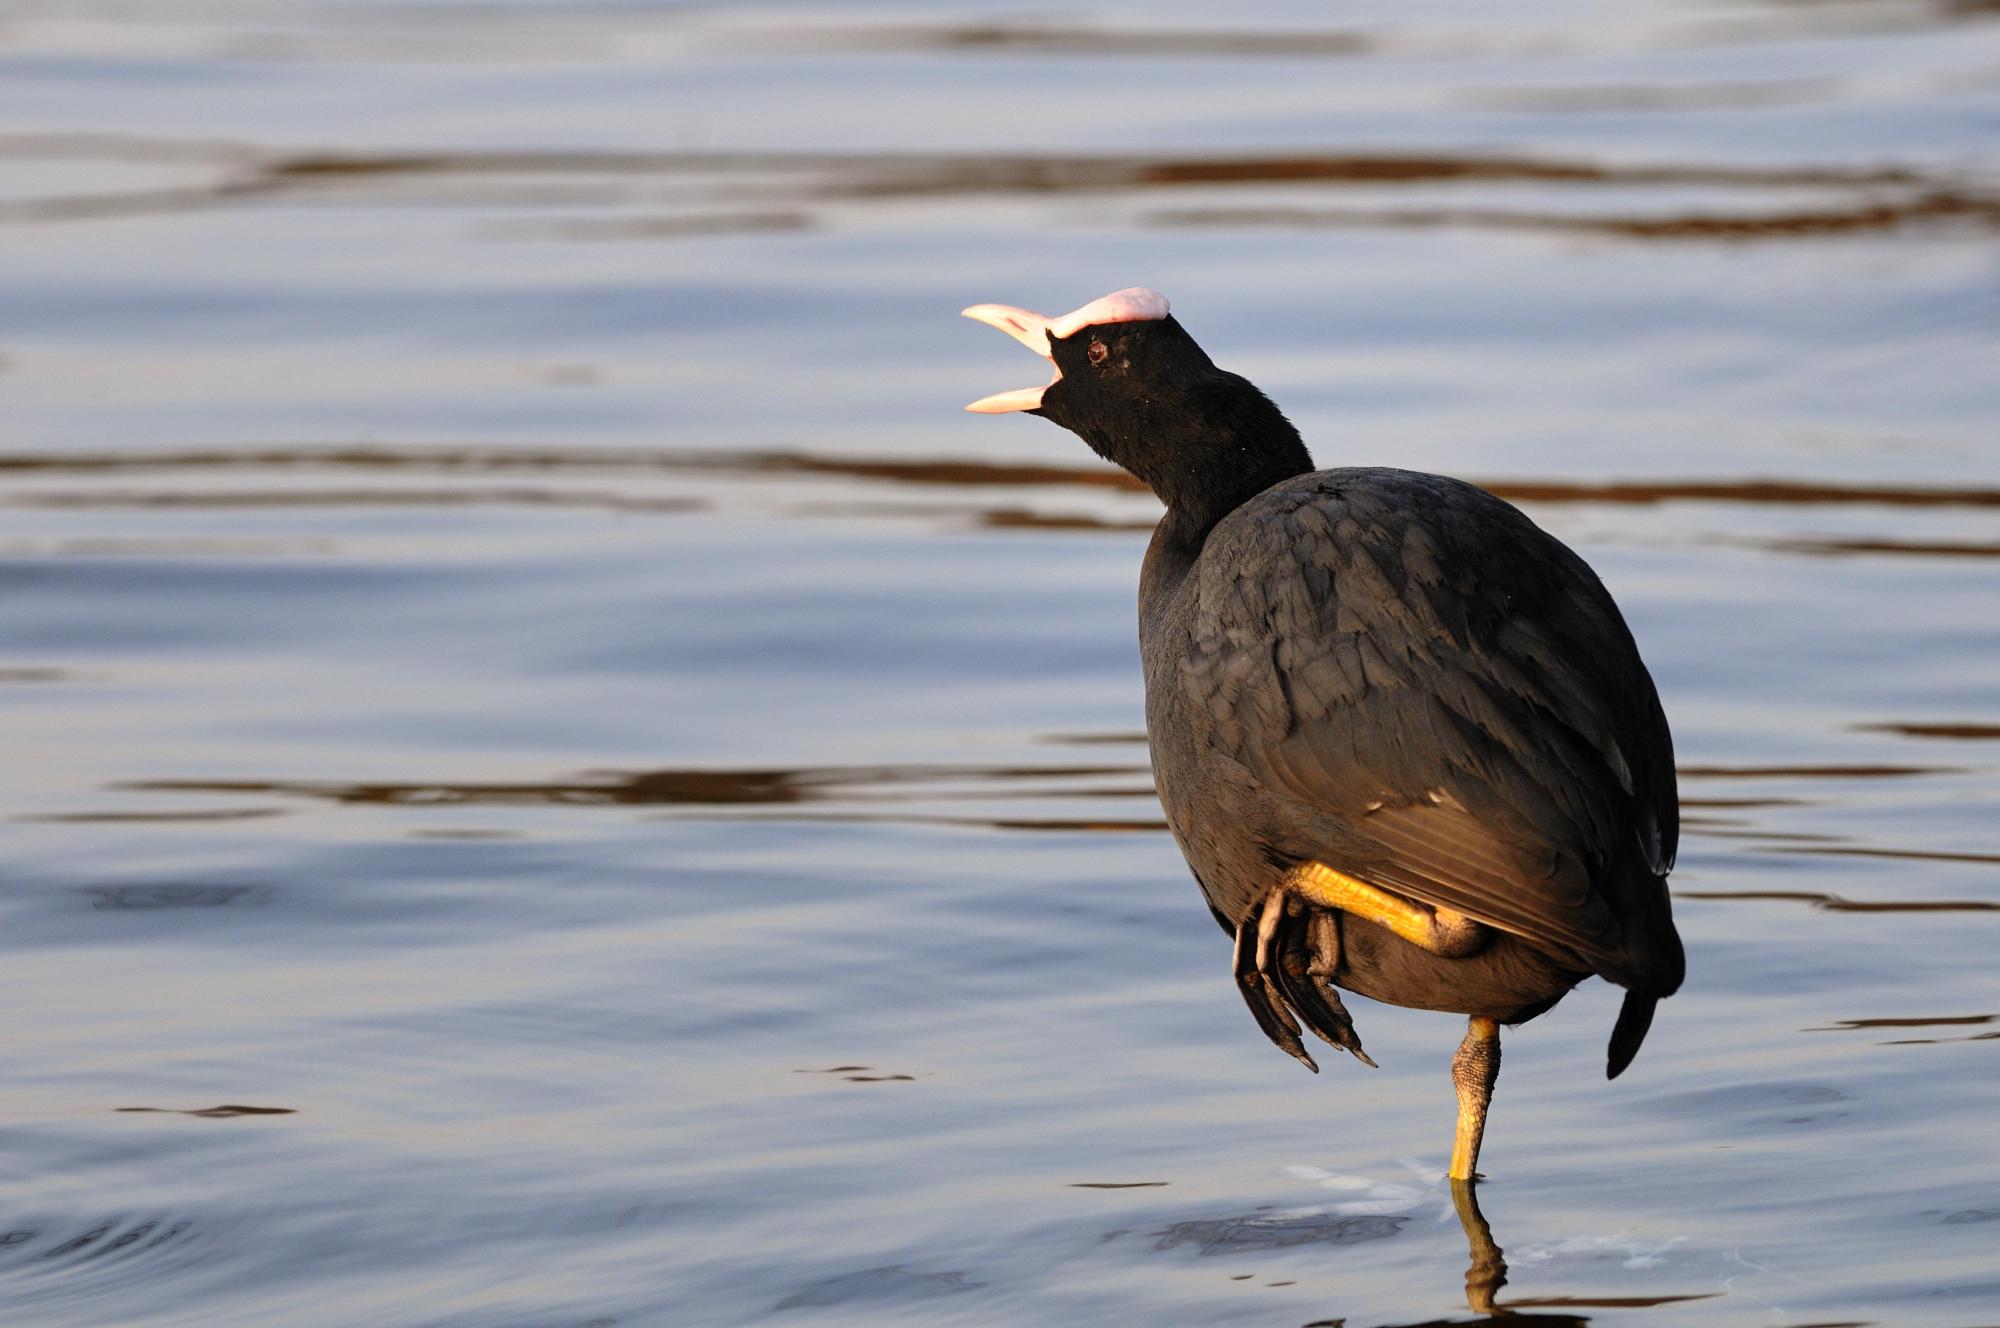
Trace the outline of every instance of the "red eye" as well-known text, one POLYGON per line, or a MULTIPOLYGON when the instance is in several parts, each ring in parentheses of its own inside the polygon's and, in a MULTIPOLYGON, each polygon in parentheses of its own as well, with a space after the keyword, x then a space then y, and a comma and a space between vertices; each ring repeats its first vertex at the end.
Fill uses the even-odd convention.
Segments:
POLYGON ((1093 341, 1088 347, 1086 352, 1088 361, 1093 365, 1102 363, 1108 355, 1108 349, 1102 341, 1093 341))

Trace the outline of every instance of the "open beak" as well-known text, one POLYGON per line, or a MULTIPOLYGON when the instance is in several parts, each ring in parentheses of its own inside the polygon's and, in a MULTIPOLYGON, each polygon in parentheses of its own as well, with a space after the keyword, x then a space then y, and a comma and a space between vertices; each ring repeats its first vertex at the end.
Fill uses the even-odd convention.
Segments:
POLYGON ((968 404, 964 409, 970 412, 992 414, 1035 410, 1040 407, 1043 395, 1048 387, 1061 378, 1060 369, 1054 366, 1050 351, 1048 334, 1051 320, 1039 314, 1015 307, 997 304, 978 304, 962 310, 962 315, 997 328, 1050 361, 1054 373, 1049 383, 1039 387, 1022 388, 990 395, 968 404))

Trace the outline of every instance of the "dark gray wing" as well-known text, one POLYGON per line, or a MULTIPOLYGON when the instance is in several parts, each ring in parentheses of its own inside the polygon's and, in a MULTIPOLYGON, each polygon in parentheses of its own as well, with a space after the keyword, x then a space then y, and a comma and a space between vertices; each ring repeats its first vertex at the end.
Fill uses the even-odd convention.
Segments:
POLYGON ((1241 765, 1268 796, 1273 856, 1342 855, 1330 865, 1431 905, 1457 910, 1558 952, 1571 952, 1614 981, 1672 988, 1649 920, 1665 911, 1663 877, 1674 859, 1678 820, 1670 736, 1653 686, 1615 604, 1586 564, 1511 506, 1470 485, 1407 471, 1322 471, 1267 492, 1216 527, 1198 562, 1192 644, 1178 667, 1184 698, 1204 721, 1209 751, 1241 765))

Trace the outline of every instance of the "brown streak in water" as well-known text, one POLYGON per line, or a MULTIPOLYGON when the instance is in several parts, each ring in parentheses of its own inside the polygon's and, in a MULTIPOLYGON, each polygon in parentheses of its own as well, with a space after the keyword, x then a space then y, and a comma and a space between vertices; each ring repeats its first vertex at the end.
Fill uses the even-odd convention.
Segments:
POLYGON ((605 218, 589 217, 550 221, 502 222, 483 227, 476 232, 479 238, 584 241, 657 240, 717 235, 801 231, 810 230, 818 223, 810 214, 794 211, 774 212, 698 213, 690 215, 605 218))
POLYGON ((312 468, 566 471, 651 469, 749 475, 772 474, 828 475, 947 487, 1050 486, 1143 490, 1141 482, 1115 467, 992 463, 952 459, 844 458, 793 452, 722 452, 591 449, 560 450, 488 447, 438 448, 400 448, 329 446, 309 448, 102 453, 74 455, 0 454, 0 471, 89 472, 200 469, 267 469, 312 468))
POLYGON ((12 506, 44 508, 92 508, 115 507, 186 508, 486 506, 491 505, 571 507, 665 514, 678 514, 710 510, 707 500, 687 497, 645 498, 609 493, 575 493, 514 487, 453 489, 253 490, 199 492, 112 490, 81 492, 16 492, 5 499, 12 506))
POLYGON ((281 557, 322 555, 340 552, 338 542, 327 539, 295 539, 289 540, 193 538, 161 539, 85 537, 56 539, 42 543, 10 542, 0 545, 0 552, 17 556, 106 557, 281 557))
POLYGON ((1808 1028, 1800 1031, 1852 1031, 1865 1029, 1976 1025, 1992 1023, 2000 1014, 1906 1018, 1880 1018, 1836 1021, 1831 1025, 1808 1028))
POLYGON ((125 1107, 113 1109, 118 1113, 178 1114, 193 1117, 209 1119, 226 1119, 247 1116, 265 1116, 297 1114, 296 1109, 250 1106, 235 1104, 223 1104, 214 1107, 201 1109, 171 1109, 151 1107, 125 1107))
POLYGON ((1126 820, 1012 819, 909 814, 790 813, 786 814, 722 814, 700 817, 704 821, 782 821, 787 823, 913 825, 1028 832, 1163 833, 1169 828, 1165 820, 1130 819, 1126 820))
POLYGON ((1855 901, 1831 894, 1799 891, 1699 891, 1675 890, 1675 898, 1707 900, 1760 901, 1799 901, 1831 912, 2000 912, 2000 903, 1978 900, 1911 901, 1855 901))
POLYGON ((1685 780, 1905 780, 1921 774, 1965 774, 1964 766, 1680 766, 1677 773, 1685 780))
POLYGON ((1722 1292, 1651 1296, 1615 1296, 1593 1297, 1557 1296, 1538 1298, 1511 1299, 1496 1304, 1496 1310, 1502 1313, 1517 1309, 1544 1308, 1644 1308, 1717 1298, 1722 1292))
MULTIPOLYGON (((1432 60, 1598 54, 1602 50, 1578 29, 1402 31, 1380 26, 1361 30, 1108 27, 1005 21, 976 23, 862 23, 798 26, 722 34, 722 49, 822 55, 828 51, 917 51, 946 54, 1169 58, 1348 59, 1371 56, 1432 60)), ((1648 31, 1651 45, 1668 50, 1899 34, 1976 20, 1992 7, 1989 0, 1939 0, 1927 5, 1804 5, 1782 12, 1664 24, 1648 31)), ((1668 104, 1722 107, 1771 104, 1727 96, 1742 85, 1724 84, 1718 101, 1671 100, 1668 104)), ((1842 86, 1837 80, 1797 80, 1798 84, 1842 86)))
POLYGON ((1150 532, 1158 523, 1154 520, 1115 520, 1075 514, 1045 514, 1019 509, 995 509, 981 513, 978 524, 987 528, 1015 529, 1150 532))
POLYGON ((1529 480, 1487 482, 1484 486, 1497 495, 1518 502, 1553 503, 1647 504, 1671 501, 1720 502, 1783 506, 1874 505, 1897 507, 2000 507, 2000 489, 1974 489, 1830 484, 1769 479, 1738 480, 1638 481, 1595 484, 1529 480))
POLYGON ((687 469, 705 469, 731 473, 827 475, 949 487, 1053 486, 1142 491, 1145 486, 1135 477, 1108 464, 1083 467, 1030 463, 999 463, 946 459, 844 458, 800 453, 767 451, 741 454, 718 453, 690 454, 684 458, 687 469))
POLYGON ((2000 558, 2000 543, 1913 542, 1888 539, 1857 539, 1835 540, 1787 539, 1772 541, 1762 545, 1774 551, 1821 556, 1887 555, 1954 558, 2000 558))
MULTIPOLYGON (((1634 166, 1504 155, 1389 152, 1214 156, 566 151, 272 151, 231 144, 201 145, 88 135, 0 136, 0 157, 145 160, 149 151, 181 163, 205 153, 228 176, 204 185, 19 199, 0 205, 0 221, 44 222, 194 210, 375 186, 380 182, 502 176, 715 177, 781 181, 799 199, 882 199, 1123 192, 1158 188, 1301 184, 1342 187, 1477 182, 1529 182, 1584 186, 1720 186, 1765 190, 1804 188, 1904 189, 1916 196, 1892 202, 1865 198, 1840 211, 1792 213, 1795 234, 1881 225, 1877 215, 1987 219, 1998 204, 1951 181, 1906 169, 1752 168, 1711 165, 1634 166)), ((1673 238, 1676 225, 1728 228, 1757 224, 1755 219, 1557 218, 1546 222, 1612 230, 1638 238, 1673 238)), ((1484 218, 1478 211, 1436 214, 1413 210, 1378 214, 1391 224, 1484 218)), ((1491 221, 1520 224, 1513 214, 1495 213, 1491 221)))
POLYGON ((1961 852, 1865 847, 1773 846, 1772 852, 1821 856, 1841 856, 1903 860, 1951 862, 1987 864, 2000 864, 2000 853, 1961 852))
POLYGON ((1680 798, 1679 805, 1684 810, 1691 808, 1725 808, 1758 809, 1778 807, 1820 805, 1811 800, 1794 798, 1680 798))
POLYGON ((1701 837, 1776 843, 1839 844, 1852 841, 1850 836, 1804 832, 1783 832, 1758 829, 1737 829, 1732 827, 1743 823, 1735 820, 1684 818, 1683 828, 1693 828, 1701 837))
POLYGON ((1097 1190, 1115 1190, 1166 1187, 1171 1183, 1164 1181, 1149 1181, 1145 1182, 1070 1182, 1067 1187, 1097 1190))
POLYGON ((2000 1040, 2000 1030, 1958 1037, 1886 1040, 1873 1044, 1879 1046, 1904 1045, 1934 1045, 1948 1043, 2000 1040))
POLYGON ((1848 91, 1844 79, 1816 77, 1808 78, 1669 84, 1501 88, 1466 92, 1457 98, 1459 103, 1471 108, 1508 111, 1561 112, 1636 111, 1706 109, 1751 109, 1802 104, 1836 99, 1848 91))
POLYGON ((1727 817, 1696 815, 1687 814, 1684 807, 1681 823, 1684 832, 1691 831, 1697 828, 1730 827, 1745 827, 1753 825, 1754 821, 1745 817, 1727 817))
POLYGON ((287 814, 283 808, 241 808, 182 812, 84 812, 25 814, 8 817, 11 821, 25 823, 99 824, 198 822, 225 822, 269 818, 287 814))
POLYGON ((980 23, 976 24, 886 24, 834 28, 793 26, 774 33, 731 34, 728 44, 756 50, 824 52, 831 49, 862 50, 912 49, 963 53, 1022 52, 1041 55, 1298 58, 1363 56, 1374 52, 1379 44, 1375 37, 1355 31, 1091 28, 1077 24, 980 23))
POLYGON ((1921 223, 1959 222, 2000 228, 2000 200, 1951 190, 1934 190, 1896 202, 1865 200, 1834 207, 1793 209, 1769 214, 1691 213, 1642 217, 1449 207, 1366 208, 1193 208, 1150 211, 1140 219, 1145 223, 1164 226, 1391 227, 1458 227, 1592 235, 1639 240, 1747 241, 1765 239, 1790 240, 1888 230, 1921 223))
MULTIPOLYGON (((776 474, 826 475, 945 487, 1053 486, 1140 491, 1144 485, 1111 465, 1009 464, 949 458, 844 457, 792 451, 734 451, 528 448, 476 445, 448 447, 325 444, 295 447, 66 454, 0 453, 0 472, 77 472, 321 468, 503 471, 655 470, 713 472, 737 475, 776 474)), ((1902 508, 2000 507, 2000 488, 1852 485, 1770 479, 1587 481, 1492 478, 1480 482, 1490 492, 1518 503, 1644 505, 1681 501, 1783 506, 1882 506, 1902 508)))
POLYGON ((18 668, 0 668, 0 684, 37 684, 59 682, 69 680, 73 675, 66 670, 54 668, 20 667, 18 668))
POLYGON ((1933 739, 1978 740, 2000 739, 2000 725, 1972 723, 1912 723, 1885 722, 1850 726, 1854 731, 1890 733, 1906 737, 1933 739))
POLYGON ((830 797, 828 790, 973 781, 1064 780, 1145 774, 1148 767, 1131 765, 1097 766, 995 767, 932 765, 892 765, 790 769, 671 769, 593 774, 565 783, 428 784, 424 783, 345 783, 326 781, 151 780, 112 785, 127 791, 262 794, 315 798, 341 803, 414 806, 481 804, 621 805, 700 805, 787 804, 830 797))

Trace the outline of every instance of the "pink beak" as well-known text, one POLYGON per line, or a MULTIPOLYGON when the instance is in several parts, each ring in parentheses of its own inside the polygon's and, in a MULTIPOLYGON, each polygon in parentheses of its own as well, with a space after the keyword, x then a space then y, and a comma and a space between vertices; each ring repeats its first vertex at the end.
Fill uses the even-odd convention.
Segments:
POLYGON ((962 315, 998 328, 1045 358, 1050 358, 1054 374, 1048 384, 997 393, 970 403, 964 409, 969 412, 992 414, 1037 410, 1046 389, 1061 378, 1060 370, 1054 366, 1049 349, 1048 333, 1052 320, 1031 311, 999 304, 978 304, 962 310, 962 315))

